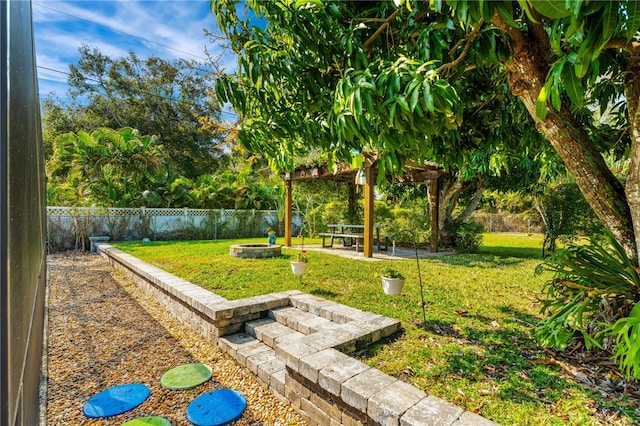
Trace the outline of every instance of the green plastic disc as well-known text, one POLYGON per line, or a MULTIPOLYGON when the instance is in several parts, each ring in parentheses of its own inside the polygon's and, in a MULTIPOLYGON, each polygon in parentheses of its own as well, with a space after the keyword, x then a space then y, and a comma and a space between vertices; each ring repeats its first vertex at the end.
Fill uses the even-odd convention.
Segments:
POLYGON ((171 422, 167 419, 163 417, 155 416, 148 417, 139 417, 126 422, 121 425, 122 426, 171 426, 171 422))
POLYGON ((161 385, 165 388, 172 390, 180 390, 193 388, 209 380, 212 376, 212 372, 209 366, 198 363, 194 363, 192 364, 186 364, 178 366, 164 373, 161 378, 161 385))

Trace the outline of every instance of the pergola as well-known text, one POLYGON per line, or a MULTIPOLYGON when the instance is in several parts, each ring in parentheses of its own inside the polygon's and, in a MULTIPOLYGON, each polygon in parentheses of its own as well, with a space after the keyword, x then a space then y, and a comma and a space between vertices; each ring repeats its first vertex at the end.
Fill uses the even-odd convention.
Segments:
MULTIPOLYGON (((364 233, 363 256, 369 258, 373 256, 374 224, 373 210, 374 202, 374 183, 377 177, 377 159, 370 155, 365 155, 363 164, 361 168, 354 168, 348 163, 337 163, 331 170, 325 165, 321 166, 307 167, 303 166, 296 168, 293 173, 285 173, 283 177, 285 184, 285 245, 290 247, 292 239, 292 182, 319 179, 332 179, 347 182, 354 185, 356 174, 363 169, 365 176, 363 180, 364 198, 364 233)), ((412 162, 407 162, 403 175, 392 179, 392 183, 410 183, 423 182, 429 184, 431 223, 431 245, 433 250, 437 252, 439 237, 438 226, 439 204, 439 186, 440 177, 446 174, 445 168, 429 162, 419 164, 412 162)))

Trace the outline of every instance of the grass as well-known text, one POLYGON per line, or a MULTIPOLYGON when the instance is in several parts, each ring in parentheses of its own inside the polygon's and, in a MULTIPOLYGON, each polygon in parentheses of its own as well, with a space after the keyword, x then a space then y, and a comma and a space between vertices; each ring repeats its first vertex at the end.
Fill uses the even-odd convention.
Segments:
MULTIPOLYGON (((426 324, 423 320, 417 270, 415 260, 365 262, 311 251, 307 252, 309 263, 302 283, 290 271, 289 260, 297 250, 283 248, 283 257, 260 260, 247 260, 228 256, 230 244, 256 242, 245 240, 134 243, 118 243, 114 245, 140 258, 231 300, 290 289, 297 289, 361 309, 400 319, 404 325, 402 333, 385 342, 373 345, 366 353, 358 354, 363 361, 391 375, 408 381, 431 395, 435 395, 504 425, 564 425, 631 424, 640 420, 629 403, 606 400, 577 384, 559 364, 549 360, 548 352, 538 346, 532 337, 532 327, 539 319, 537 298, 547 276, 534 276, 533 272, 540 259, 542 237, 538 235, 508 235, 486 234, 479 254, 447 256, 420 260, 426 306, 426 324), (391 265, 408 278, 402 296, 387 296, 382 292, 379 274, 391 265), (602 413, 604 406, 612 408, 615 414, 606 418, 602 413)), ((305 244, 319 243, 308 239, 305 244)))

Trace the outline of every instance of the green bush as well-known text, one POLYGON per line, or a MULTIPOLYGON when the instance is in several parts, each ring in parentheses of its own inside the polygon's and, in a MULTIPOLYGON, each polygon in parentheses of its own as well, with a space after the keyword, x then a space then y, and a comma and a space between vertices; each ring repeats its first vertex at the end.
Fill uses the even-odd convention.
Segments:
POLYGON ((400 242, 408 242, 413 243, 411 234, 403 231, 409 231, 415 234, 417 244, 429 242, 431 234, 429 209, 425 207, 425 200, 416 200, 412 207, 408 208, 397 206, 384 208, 382 202, 379 202, 380 206, 375 209, 380 212, 380 217, 384 218, 380 222, 376 221, 384 226, 384 233, 389 234, 393 240, 400 242))
POLYGON ((543 244, 543 255, 556 250, 556 242, 571 243, 581 234, 586 235, 595 230, 594 225, 597 221, 595 214, 574 182, 560 182, 545 186, 543 193, 536 197, 535 205, 543 224, 544 239, 543 244))
POLYGON ((452 242, 455 249, 460 252, 465 253, 476 253, 482 243, 483 234, 485 230, 483 225, 472 221, 470 222, 465 222, 451 228, 449 232, 452 237, 452 242))
POLYGON ((319 209, 322 224, 321 227, 321 231, 326 231, 327 229, 326 224, 334 224, 343 223, 347 210, 347 203, 345 202, 334 201, 321 205, 319 209))
POLYGON ((554 272, 554 277, 545 284, 546 299, 541 300, 542 306, 541 312, 548 315, 536 328, 535 336, 543 345, 564 349, 582 339, 588 349, 607 349, 611 345, 614 351, 613 359, 618 362, 623 373, 630 377, 640 378, 640 278, 637 264, 628 258, 624 250, 609 231, 605 231, 604 237, 598 239, 591 237, 589 245, 580 246, 570 245, 564 250, 559 250, 538 266, 536 272, 549 271, 554 272))

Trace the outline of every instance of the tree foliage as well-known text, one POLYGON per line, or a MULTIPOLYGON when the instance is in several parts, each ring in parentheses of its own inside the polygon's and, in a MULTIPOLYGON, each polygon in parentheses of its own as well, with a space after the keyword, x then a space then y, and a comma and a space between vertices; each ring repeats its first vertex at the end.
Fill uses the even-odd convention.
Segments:
POLYGON ((318 1, 244 2, 266 27, 239 17, 236 0, 212 0, 212 8, 239 55, 239 76, 220 80, 216 87, 221 100, 230 101, 246 119, 239 138, 249 146, 258 147, 284 166, 290 166, 290 155, 309 146, 322 146, 330 157, 345 158, 350 149, 368 149, 379 154, 381 171, 400 169, 406 158, 435 160, 448 166, 471 161, 477 139, 465 136, 466 122, 479 118, 478 135, 500 154, 487 162, 493 167, 516 151, 514 141, 521 140, 521 151, 531 149, 532 158, 548 157, 543 144, 536 143, 533 130, 538 129, 556 150, 597 215, 622 244, 631 258, 635 257, 640 236, 640 130, 638 107, 640 96, 640 45, 636 36, 640 23, 640 8, 634 0, 587 2, 581 0, 513 1, 468 1, 322 2, 318 1), (632 158, 626 190, 606 166, 601 153, 611 149, 632 158), (527 118, 516 115, 522 109, 474 108, 473 100, 488 101, 509 93, 518 97, 527 111, 527 118), (512 113, 511 126, 500 121, 512 113))
MULTIPOLYGON (((379 157, 380 177, 400 169, 406 159, 438 161, 449 169, 465 168, 467 176, 482 172, 481 167, 502 170, 510 156, 520 156, 524 151, 498 147, 495 140, 508 140, 528 146, 537 135, 525 126, 507 133, 508 124, 530 120, 522 108, 518 109, 508 91, 504 74, 496 74, 493 69, 477 68, 463 78, 446 71, 450 78, 444 80, 440 75, 443 63, 455 60, 447 42, 465 35, 451 20, 438 21, 435 15, 429 18, 428 27, 418 38, 409 43, 402 38, 417 29, 418 22, 386 37, 375 37, 376 29, 390 16, 398 20, 399 14, 392 3, 384 2, 369 10, 363 2, 330 2, 325 7, 299 6, 291 2, 268 3, 246 2, 255 14, 268 20, 266 29, 251 25, 251 19, 238 20, 235 1, 213 1, 220 27, 226 30, 239 57, 239 74, 234 77, 221 78, 217 87, 220 100, 230 101, 245 118, 239 139, 252 149, 267 153, 282 169, 291 169, 294 156, 312 147, 321 147, 330 159, 349 160, 351 149, 374 151, 379 157), (489 94, 482 89, 495 80, 502 81, 502 89, 489 94), (485 153, 487 161, 467 161, 477 152, 485 153), (470 112, 464 118, 465 106, 470 112)), ((474 58, 495 61, 509 53, 498 32, 490 30, 478 37, 476 49, 469 49, 474 58)))
POLYGON ((169 61, 153 56, 144 59, 131 52, 126 57, 112 58, 95 48, 84 45, 80 48, 80 57, 77 63, 70 66, 69 79, 71 102, 63 102, 50 97, 44 103, 45 143, 50 145, 55 137, 68 132, 89 131, 102 127, 117 129, 125 127, 135 128, 143 135, 155 135, 162 140, 174 171, 189 178, 194 178, 204 173, 216 170, 224 159, 223 145, 228 132, 221 123, 220 106, 215 97, 213 86, 215 79, 213 71, 203 68, 201 64, 191 63, 183 60, 169 61))
POLYGON ((56 205, 82 205, 129 206, 144 205, 140 204, 146 190, 152 186, 155 177, 166 173, 166 155, 157 143, 157 137, 141 136, 131 128, 124 128, 119 131, 103 128, 91 132, 66 133, 55 140, 52 156, 47 164, 48 182, 48 203, 56 205))
POLYGON ((212 175, 201 175, 194 179, 183 176, 172 170, 171 161, 164 145, 154 136, 142 135, 136 130, 129 128, 116 129, 100 128, 90 133, 83 131, 66 133, 57 137, 54 142, 52 154, 47 163, 48 189, 48 204, 60 206, 155 207, 177 207, 243 209, 276 209, 273 191, 269 183, 269 173, 262 172, 265 163, 257 156, 250 156, 243 150, 232 154, 228 169, 212 175))

